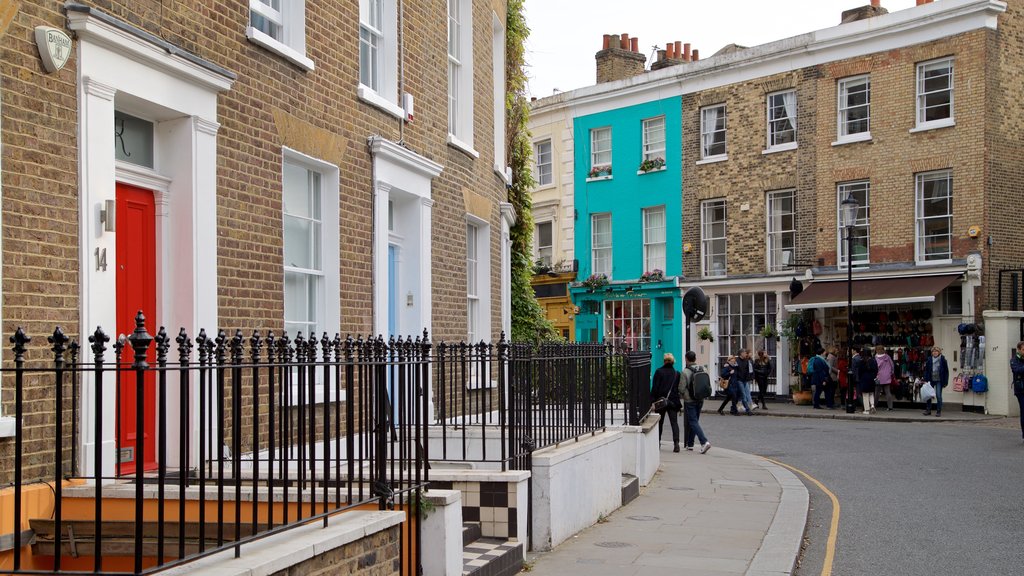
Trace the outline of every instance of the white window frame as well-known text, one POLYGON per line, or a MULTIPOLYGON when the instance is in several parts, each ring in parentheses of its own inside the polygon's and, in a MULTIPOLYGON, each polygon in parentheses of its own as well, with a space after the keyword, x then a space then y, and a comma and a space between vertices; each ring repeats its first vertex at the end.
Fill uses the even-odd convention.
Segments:
MULTIPOLYGON (((283 151, 282 176, 282 257, 284 248, 283 225, 285 216, 283 171, 286 163, 319 174, 320 198, 320 246, 321 257, 319 270, 292 267, 282 260, 284 276, 290 273, 302 273, 319 276, 322 293, 318 295, 317 310, 317 333, 314 337, 319 339, 324 331, 332 336, 339 331, 341 323, 340 304, 336 295, 340 293, 340 270, 336 264, 340 258, 339 247, 340 221, 339 198, 339 170, 337 166, 285 147, 283 151)), ((315 403, 322 403, 326 397, 321 376, 318 372, 315 403)), ((333 387, 328 387, 327 396, 331 401, 335 400, 333 387)), ((297 403, 298 397, 297 390, 293 390, 292 401, 297 403)), ((289 329, 289 337, 294 338, 296 334, 289 329)), ((304 329, 303 335, 307 340, 310 336, 304 329)))
POLYGON ((653 160, 657 158, 665 160, 666 137, 665 124, 665 115, 642 120, 642 160, 653 160))
POLYGON ((612 277, 613 264, 612 241, 613 235, 611 213, 608 212, 604 213, 591 214, 591 268, 592 274, 605 274, 609 281, 612 277), (597 225, 598 221, 607 221, 607 233, 602 233, 599 243, 599 234, 597 230, 597 225), (607 264, 602 266, 605 261, 607 264))
POLYGON ((768 94, 766 98, 766 114, 767 126, 766 130, 767 140, 766 151, 771 152, 787 150, 797 148, 797 139, 798 135, 797 124, 797 103, 795 90, 786 90, 768 94), (788 142, 776 142, 776 134, 792 132, 792 140, 788 142), (792 95, 793 104, 790 112, 785 105, 786 95, 792 95), (776 130, 777 126, 782 126, 784 122, 789 122, 789 128, 776 130), (782 116, 774 115, 781 110, 782 116))
MULTIPOLYGON (((481 341, 489 342, 492 338, 491 321, 490 226, 486 221, 467 214, 466 220, 467 322, 467 343, 473 345, 481 341)), ((496 385, 491 376, 489 358, 483 361, 484 368, 482 376, 480 370, 481 363, 474 350, 473 361, 470 365, 466 388, 491 388, 496 385)))
POLYGON ((728 214, 727 203, 725 199, 704 200, 701 204, 701 252, 702 264, 701 269, 703 277, 721 277, 727 275, 728 223, 728 214), (724 216, 720 221, 722 224, 723 232, 721 236, 710 236, 710 226, 719 221, 711 219, 713 211, 720 206, 724 216), (717 256, 721 256, 723 265, 720 272, 715 271, 713 264, 717 256), (722 244, 722 250, 718 253, 710 249, 719 240, 722 244))
POLYGON ((399 98, 397 73, 398 55, 397 5, 395 0, 359 0, 359 30, 358 34, 360 78, 357 88, 357 95, 359 99, 397 118, 404 118, 404 112, 399 98), (364 30, 377 38, 378 44, 371 63, 373 75, 370 86, 363 82, 362 55, 364 48, 363 34, 364 30), (379 8, 380 14, 373 14, 379 8))
POLYGON ((953 179, 951 170, 940 170, 915 174, 915 254, 916 262, 920 264, 943 264, 952 262, 953 214, 953 179), (946 195, 937 199, 945 200, 947 206, 946 215, 926 216, 924 208, 924 190, 926 183, 945 181, 946 185, 946 195), (925 234, 925 229, 929 220, 947 220, 947 233, 940 235, 932 235, 934 239, 945 235, 947 250, 939 253, 942 257, 930 258, 926 246, 928 238, 925 234))
POLYGON ((871 80, 870 75, 860 75, 839 80, 837 84, 837 141, 833 144, 840 144, 863 141, 871 139, 871 80), (846 105, 849 95, 860 91, 853 92, 849 88, 862 85, 866 86, 863 91, 866 95, 866 103, 853 106, 846 105), (849 116, 852 110, 862 108, 866 111, 866 118, 851 120, 849 116), (866 121, 866 130, 850 133, 850 123, 866 121))
POLYGON ((918 63, 917 68, 916 95, 916 126, 914 131, 925 130, 950 126, 955 124, 954 112, 955 108, 954 75, 954 61, 952 57, 918 63), (926 120, 927 110, 946 106, 943 104, 928 106, 928 98, 948 91, 948 117, 931 120, 926 120), (926 84, 926 74, 931 70, 939 70, 943 68, 947 69, 948 86, 944 89, 927 91, 926 84))
POLYGON ((837 267, 845 270, 847 265, 846 242, 845 231, 842 226, 842 201, 848 197, 851 191, 856 192, 863 190, 863 201, 859 200, 860 204, 853 238, 864 237, 865 257, 852 263, 855 268, 870 265, 870 204, 871 188, 869 180, 859 180, 857 181, 837 183, 836 219, 837 239, 837 267))
POLYGON ((448 0, 447 18, 448 26, 448 144, 460 149, 475 158, 480 155, 473 149, 473 44, 472 40, 473 18, 471 0, 448 0))
POLYGON ((315 70, 314 61, 306 56, 305 0, 280 0, 280 10, 276 9, 270 4, 276 0, 249 0, 250 17, 246 32, 248 40, 261 46, 290 61, 306 71, 315 70), (280 33, 275 35, 263 31, 252 25, 252 19, 254 14, 267 20, 280 29, 280 33))
POLYGON ((534 248, 534 260, 539 261, 548 266, 552 265, 553 257, 554 231, 554 222, 549 219, 544 221, 539 221, 535 223, 534 248), (549 230, 548 234, 549 238, 548 244, 542 244, 540 231, 542 226, 547 226, 549 230))
POLYGON ((666 272, 667 250, 666 234, 667 222, 665 205, 642 209, 643 239, 643 254, 644 272, 649 272, 656 269, 666 272), (652 217, 660 214, 661 221, 660 227, 651 223, 652 217))
POLYGON ((700 115, 701 137, 700 141, 701 159, 698 163, 707 163, 727 160, 727 108, 725 104, 710 105, 700 109, 700 115), (718 111, 718 115, 715 119, 714 126, 708 126, 711 122, 709 113, 713 111, 718 111), (714 154, 713 149, 721 144, 721 152, 714 154), (721 143, 716 137, 721 134, 721 143))
POLYGON ((792 270, 792 265, 787 266, 783 264, 785 251, 790 250, 794 261, 796 249, 796 206, 795 189, 769 191, 766 195, 766 235, 767 245, 766 256, 767 260, 766 264, 769 273, 778 273, 792 270), (782 220, 788 213, 781 211, 781 204, 785 199, 789 199, 790 207, 788 214, 791 220, 791 226, 787 228, 781 224, 782 220), (784 241, 787 237, 791 239, 789 243, 784 241), (787 243, 791 246, 785 247, 787 243))
POLYGON ((605 336, 605 342, 610 344, 617 350, 645 351, 651 349, 651 310, 652 300, 643 298, 620 300, 605 300, 603 308, 603 328, 605 336))
POLYGON ((590 130, 590 142, 591 146, 590 155, 590 166, 588 170, 592 170, 596 167, 603 166, 607 166, 610 170, 612 166, 612 130, 609 125, 604 127, 594 128, 590 130))
POLYGON ((534 142, 535 174, 536 183, 538 187, 544 187, 554 185, 553 170, 553 148, 551 139, 545 139, 534 142), (541 149, 546 145, 547 149, 546 155, 541 149), (545 172, 544 167, 546 167, 547 180, 544 179, 545 172), (546 156, 546 162, 542 161, 546 156))

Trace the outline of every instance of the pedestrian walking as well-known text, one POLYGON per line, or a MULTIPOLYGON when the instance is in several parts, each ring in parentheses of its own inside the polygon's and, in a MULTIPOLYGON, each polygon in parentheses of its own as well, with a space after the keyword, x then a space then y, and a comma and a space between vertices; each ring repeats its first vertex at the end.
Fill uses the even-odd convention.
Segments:
POLYGON ((745 410, 746 415, 752 415, 751 404, 752 406, 751 392, 754 376, 753 363, 749 349, 741 349, 740 352, 736 369, 736 377, 739 384, 739 399, 745 410))
POLYGON ((1017 344, 1015 352, 1011 356, 1010 365, 1012 374, 1013 386, 1013 392, 1017 399, 1020 406, 1020 420, 1022 435, 1024 438, 1024 340, 1017 344))
POLYGON ((839 387, 838 350, 835 345, 831 345, 826 349, 827 351, 825 358, 829 369, 829 390, 828 394, 834 406, 836 392, 839 387))
POLYGON ((717 411, 719 415, 723 414, 724 408, 731 402, 730 414, 738 416, 737 403, 739 385, 736 378, 737 362, 736 356, 730 355, 727 359, 725 364, 720 371, 720 378, 728 382, 728 386, 724 391, 725 397, 717 411))
POLYGON ((884 392, 886 396, 887 406, 887 411, 893 411, 893 401, 892 386, 895 369, 894 363, 892 359, 885 351, 884 346, 878 345, 875 348, 875 360, 878 367, 876 393, 877 399, 880 401, 884 392))
POLYGON ((875 398, 874 396, 878 369, 877 364, 872 356, 870 348, 866 347, 862 349, 860 354, 854 358, 854 373, 857 389, 860 393, 863 400, 864 414, 871 414, 875 413, 875 398))
POLYGON ((808 367, 808 371, 811 377, 812 393, 813 397, 812 406, 815 409, 821 409, 820 401, 820 397, 824 396, 827 408, 834 409, 834 402, 833 398, 829 393, 831 389, 829 377, 829 370, 824 349, 820 348, 816 350, 816 355, 809 360, 808 367))
MULTIPOLYGON (((841 405, 845 408, 847 405, 847 397, 850 390, 848 379, 851 361, 850 363, 845 352, 844 355, 837 360, 837 366, 839 393, 841 400, 841 405)), ((851 358, 855 358, 857 354, 855 351, 850 351, 851 358)))
POLYGON ((663 357, 663 366, 655 371, 651 392, 651 397, 655 399, 666 398, 666 404, 656 412, 660 415, 659 426, 659 444, 662 437, 664 422, 667 416, 670 423, 673 439, 673 452, 679 452, 680 434, 678 420, 678 414, 682 406, 678 388, 680 373, 674 369, 674 356, 670 353, 665 353, 663 357))
POLYGON ((759 350, 757 359, 754 363, 754 375, 757 386, 757 404, 762 409, 767 409, 765 401, 765 395, 768 385, 768 381, 773 370, 771 359, 765 350, 759 350))
POLYGON ((696 354, 692 351, 688 351, 685 356, 685 365, 682 375, 683 386, 681 392, 684 410, 684 420, 687 424, 684 433, 684 445, 687 450, 693 450, 695 437, 700 443, 700 451, 702 455, 711 449, 711 445, 698 421, 703 407, 703 400, 698 399, 694 391, 693 380, 696 373, 703 372, 703 367, 696 364, 696 354))
MULTIPOLYGON (((945 358, 942 354, 942 348, 936 346, 932 348, 932 352, 925 364, 925 376, 935 389, 935 395, 936 409, 935 416, 940 418, 942 407, 942 389, 948 384, 949 374, 948 364, 945 358)), ((926 408, 923 414, 930 415, 932 403, 932 399, 929 399, 926 404, 926 408)))

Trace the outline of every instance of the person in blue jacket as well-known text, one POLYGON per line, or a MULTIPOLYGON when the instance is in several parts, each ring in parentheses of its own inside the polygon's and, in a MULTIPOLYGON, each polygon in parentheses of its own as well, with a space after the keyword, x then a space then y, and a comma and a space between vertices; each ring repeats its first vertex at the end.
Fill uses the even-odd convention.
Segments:
POLYGON ((735 356, 730 355, 725 363, 722 367, 719 378, 728 380, 729 386, 724 392, 725 397, 717 411, 719 415, 723 414, 724 408, 731 402, 730 414, 734 415, 738 415, 737 404, 739 385, 736 374, 737 368, 737 360, 735 356))
POLYGON ((1024 340, 1017 344, 1015 352, 1011 355, 1010 364, 1012 374, 1013 392, 1017 399, 1020 406, 1020 421, 1022 433, 1022 437, 1024 437, 1024 340))
MULTIPOLYGON (((935 390, 936 411, 934 416, 938 417, 941 416, 942 404, 942 389, 948 384, 949 376, 949 371, 948 364, 945 358, 942 354, 942 349, 937 346, 932 349, 931 355, 925 363, 924 377, 931 383, 935 390)), ((926 404, 926 408, 923 415, 931 415, 932 399, 929 399, 926 404)))

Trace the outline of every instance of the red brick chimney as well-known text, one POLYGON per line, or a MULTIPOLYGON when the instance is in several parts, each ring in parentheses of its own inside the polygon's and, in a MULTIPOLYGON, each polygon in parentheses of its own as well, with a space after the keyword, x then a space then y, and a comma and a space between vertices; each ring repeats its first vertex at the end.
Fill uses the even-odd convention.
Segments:
POLYGON ((627 32, 620 35, 604 35, 602 49, 595 54, 597 83, 601 83, 619 80, 635 76, 645 72, 646 58, 638 49, 639 43, 637 38, 631 38, 627 32))
POLYGON ((650 67, 652 71, 666 68, 672 66, 689 62, 691 61, 691 55, 690 44, 679 41, 675 41, 666 43, 666 49, 657 51, 657 57, 656 61, 652 63, 650 67))
POLYGON ((853 22, 889 13, 887 9, 881 6, 881 0, 871 0, 871 4, 848 10, 843 11, 841 17, 841 24, 853 22))

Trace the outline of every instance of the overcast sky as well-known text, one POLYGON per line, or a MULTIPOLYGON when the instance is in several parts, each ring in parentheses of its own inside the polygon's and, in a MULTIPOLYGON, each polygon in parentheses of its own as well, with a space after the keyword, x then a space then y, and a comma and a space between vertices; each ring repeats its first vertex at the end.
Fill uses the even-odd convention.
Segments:
MULTIPOLYGON (((596 72, 594 54, 601 49, 603 35, 627 33, 632 37, 638 37, 640 51, 648 56, 649 67, 654 46, 664 49, 666 42, 682 41, 699 50, 702 59, 709 57, 722 47, 731 43, 749 47, 828 27, 838 25, 843 10, 869 4, 869 0, 525 0, 526 18, 531 31, 527 44, 527 57, 530 96, 549 97, 555 90, 566 91, 595 84, 596 72)), ((893 12, 915 6, 915 0, 882 0, 882 6, 893 12)))

